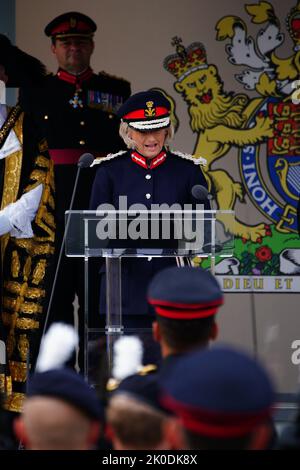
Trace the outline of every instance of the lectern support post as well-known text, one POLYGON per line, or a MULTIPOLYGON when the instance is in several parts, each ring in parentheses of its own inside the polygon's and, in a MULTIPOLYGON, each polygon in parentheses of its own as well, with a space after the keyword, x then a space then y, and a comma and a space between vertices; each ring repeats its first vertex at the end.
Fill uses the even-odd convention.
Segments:
POLYGON ((121 301, 122 303, 121 284, 121 257, 106 257, 106 305, 107 309, 106 314, 106 325, 105 330, 107 337, 107 349, 109 370, 111 370, 113 362, 113 346, 115 341, 123 334, 122 317, 122 308, 121 301))

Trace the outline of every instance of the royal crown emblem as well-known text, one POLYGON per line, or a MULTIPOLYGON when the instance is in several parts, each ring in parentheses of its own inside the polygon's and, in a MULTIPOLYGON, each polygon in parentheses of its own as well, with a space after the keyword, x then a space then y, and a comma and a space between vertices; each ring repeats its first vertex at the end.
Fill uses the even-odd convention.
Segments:
POLYGON ((171 44, 176 47, 176 52, 178 53, 166 57, 164 61, 163 65, 165 69, 176 77, 178 81, 182 81, 185 77, 199 69, 207 68, 208 67, 205 47, 202 43, 198 42, 193 43, 186 48, 182 45, 182 39, 176 36, 172 40, 171 44))
POLYGON ((146 108, 144 112, 146 118, 147 117, 152 117, 156 115, 156 110, 154 106, 154 102, 152 101, 147 101, 146 104, 146 108))
POLYGON ((300 48, 300 2, 298 2, 297 6, 291 9, 290 13, 287 17, 286 21, 287 25, 287 28, 291 37, 295 44, 294 50, 299 52, 300 48))

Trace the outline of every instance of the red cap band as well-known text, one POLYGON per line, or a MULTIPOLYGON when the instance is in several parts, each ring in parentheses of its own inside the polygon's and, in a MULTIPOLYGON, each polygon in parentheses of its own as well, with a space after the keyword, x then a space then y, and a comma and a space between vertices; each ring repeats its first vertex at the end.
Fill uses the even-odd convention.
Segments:
POLYGON ((253 412, 224 412, 216 410, 210 411, 198 407, 185 405, 169 396, 163 396, 162 401, 164 406, 173 411, 178 415, 182 422, 184 427, 195 433, 210 437, 227 438, 241 436, 248 434, 259 424, 271 416, 271 408, 269 408, 253 412))
POLYGON ((61 23, 54 28, 51 32, 51 35, 61 34, 65 33, 67 34, 72 33, 73 30, 76 34, 87 34, 92 33, 90 26, 86 23, 82 21, 77 21, 76 23, 76 27, 72 28, 69 21, 68 21, 61 23))
POLYGON ((123 119, 127 120, 136 119, 142 119, 144 120, 146 118, 150 119, 154 118, 154 119, 160 116, 164 116, 170 114, 168 109, 164 107, 155 107, 155 115, 151 116, 146 116, 145 113, 145 109, 141 109, 133 111, 123 116, 123 119))
POLYGON ((157 315, 167 318, 176 319, 195 319, 206 318, 215 315, 219 307, 219 306, 223 304, 223 298, 214 301, 201 304, 186 304, 176 303, 165 301, 161 301, 152 299, 148 299, 149 303, 154 306, 155 311, 157 315))

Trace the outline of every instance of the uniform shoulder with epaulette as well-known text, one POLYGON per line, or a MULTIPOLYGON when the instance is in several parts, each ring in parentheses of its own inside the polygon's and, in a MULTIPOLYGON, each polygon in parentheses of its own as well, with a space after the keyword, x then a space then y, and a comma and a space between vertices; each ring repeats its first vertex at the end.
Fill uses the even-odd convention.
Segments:
MULTIPOLYGON (((181 152, 180 151, 170 150, 171 154, 183 159, 186 160, 190 161, 196 165, 206 166, 207 162, 205 158, 199 157, 197 158, 193 157, 193 155, 181 152)), ((113 160, 124 155, 130 151, 127 150, 121 150, 121 151, 114 153, 109 154, 105 157, 100 158, 96 158, 93 162, 91 166, 94 166, 108 161, 113 160)))
POLYGON ((131 91, 130 82, 125 79, 124 78, 109 74, 103 71, 100 71, 97 76, 101 83, 104 87, 107 86, 112 89, 112 91, 115 89, 123 95, 127 97, 129 97, 131 93, 131 91))
MULTIPOLYGON (((135 377, 143 377, 158 373, 158 366, 154 364, 148 364, 146 365, 145 365, 135 374, 129 376, 124 380, 129 379, 134 380, 135 377)), ((114 378, 110 378, 107 383, 106 388, 107 392, 112 392, 118 390, 119 386, 122 381, 120 381, 114 378)))
POLYGON ((111 153, 109 154, 105 157, 95 158, 92 164, 91 163, 91 167, 107 162, 108 162, 124 155, 128 153, 128 150, 120 150, 119 152, 115 153, 111 153))
POLYGON ((57 75, 55 73, 48 71, 47 70, 47 74, 45 76, 45 85, 47 85, 53 81, 54 79, 57 80, 57 75))
POLYGON ((190 154, 182 152, 176 150, 170 149, 170 152, 171 154, 183 159, 186 160, 190 161, 196 165, 199 165, 204 166, 207 164, 207 160, 202 157, 196 157, 190 154))
POLYGON ((130 85, 130 82, 122 77, 121 77, 114 75, 108 73, 104 71, 102 71, 98 73, 98 76, 104 79, 111 81, 119 82, 123 82, 125 84, 130 85))

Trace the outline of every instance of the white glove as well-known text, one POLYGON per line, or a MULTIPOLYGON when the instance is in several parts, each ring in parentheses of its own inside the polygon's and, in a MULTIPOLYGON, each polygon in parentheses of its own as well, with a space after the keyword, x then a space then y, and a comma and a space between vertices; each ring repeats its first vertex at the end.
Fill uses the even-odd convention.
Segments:
POLYGON ((22 195, 20 199, 15 202, 10 204, 2 210, 0 212, 0 235, 10 232, 11 236, 18 238, 29 238, 33 237, 33 233, 31 225, 31 221, 35 218, 41 198, 43 190, 43 186, 41 183, 40 185, 28 192, 22 195))

